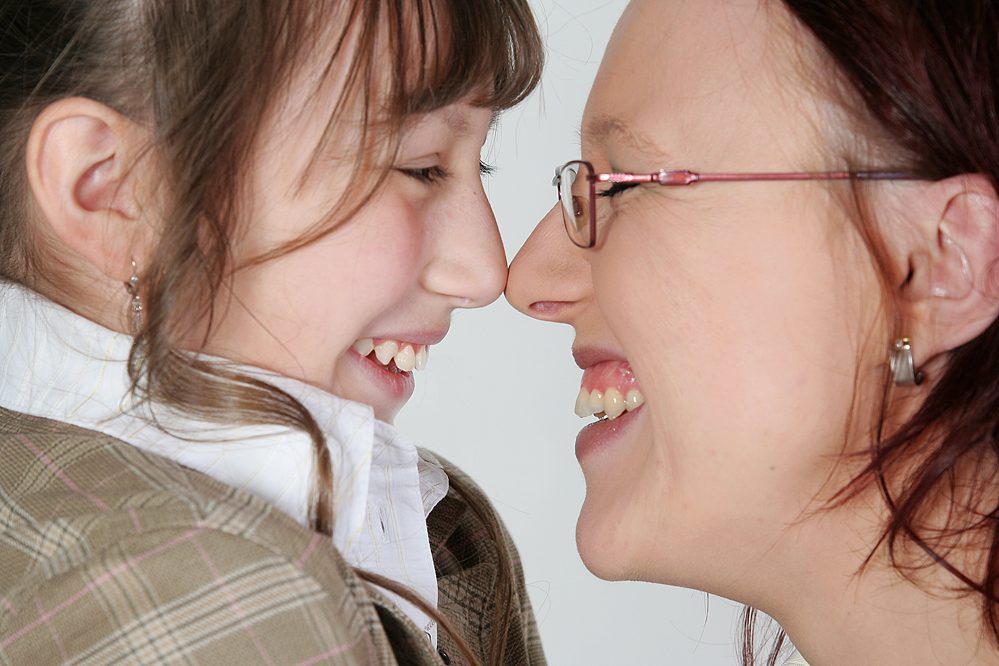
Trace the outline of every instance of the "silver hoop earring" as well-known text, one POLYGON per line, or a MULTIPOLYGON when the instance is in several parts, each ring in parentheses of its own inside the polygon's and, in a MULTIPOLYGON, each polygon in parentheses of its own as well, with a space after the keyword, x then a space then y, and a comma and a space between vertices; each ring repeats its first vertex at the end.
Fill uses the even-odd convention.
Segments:
POLYGON ((901 338, 896 340, 890 352, 890 366, 894 383, 899 386, 919 385, 924 379, 924 373, 915 369, 909 338, 901 338))
POLYGON ((140 330, 143 324, 143 312, 142 301, 138 291, 138 286, 139 280, 136 263, 133 258, 131 262, 132 268, 132 275, 128 282, 124 283, 125 289, 131 297, 132 334, 136 334, 140 330))

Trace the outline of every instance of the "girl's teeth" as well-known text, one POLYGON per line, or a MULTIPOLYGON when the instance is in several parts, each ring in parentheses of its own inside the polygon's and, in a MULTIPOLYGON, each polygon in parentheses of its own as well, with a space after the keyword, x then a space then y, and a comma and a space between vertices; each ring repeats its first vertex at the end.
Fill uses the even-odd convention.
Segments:
POLYGON ((363 357, 368 356, 374 349, 374 342, 370 337, 365 339, 361 339, 354 343, 353 348, 357 353, 363 357))
POLYGON ((411 372, 416 366, 416 353, 411 345, 405 345, 403 349, 396 354, 394 358, 397 368, 404 372, 411 372))
POLYGON ((425 369, 429 356, 429 348, 425 345, 417 345, 391 340, 386 340, 376 346, 373 339, 365 338, 355 342, 351 347, 360 355, 365 357, 374 352, 379 363, 387 367, 394 359, 397 368, 403 372, 425 369))
POLYGON ((387 366, 392 359, 399 353, 399 343, 393 340, 387 340, 374 347, 376 357, 381 364, 387 366))
POLYGON ((604 416, 613 421, 627 411, 631 411, 641 406, 646 401, 643 395, 638 389, 631 389, 624 397, 616 387, 610 387, 604 392, 595 389, 591 392, 582 387, 577 397, 574 411, 578 417, 585 418, 593 415, 604 416))

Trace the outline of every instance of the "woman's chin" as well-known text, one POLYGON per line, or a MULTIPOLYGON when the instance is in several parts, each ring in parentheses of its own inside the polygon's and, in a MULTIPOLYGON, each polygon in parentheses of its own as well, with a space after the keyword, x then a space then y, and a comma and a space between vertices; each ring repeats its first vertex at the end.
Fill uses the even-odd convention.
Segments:
POLYGON ((649 557, 647 545, 653 524, 658 518, 654 505, 650 506, 649 493, 666 492, 657 483, 663 476, 651 461, 655 459, 648 405, 613 420, 602 420, 586 426, 577 437, 576 452, 586 483, 586 495, 576 527, 577 548, 585 565, 594 575, 607 580, 633 580, 649 557))
POLYGON ((581 559, 588 570, 597 577, 608 581, 635 580, 635 568, 632 559, 633 543, 626 530, 621 529, 622 523, 591 507, 589 497, 581 509, 576 528, 576 544, 581 559))

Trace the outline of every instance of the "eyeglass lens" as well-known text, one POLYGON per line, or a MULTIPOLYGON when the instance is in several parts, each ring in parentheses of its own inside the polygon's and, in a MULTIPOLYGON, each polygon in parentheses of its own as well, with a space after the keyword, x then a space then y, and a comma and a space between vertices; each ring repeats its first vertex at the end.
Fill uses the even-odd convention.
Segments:
POLYGON ((592 243, 589 237, 591 230, 591 216, 589 196, 589 179, 590 169, 586 163, 578 162, 569 162, 561 169, 559 180, 559 195, 562 206, 563 218, 566 230, 571 240, 576 244, 582 247, 589 247, 592 243))

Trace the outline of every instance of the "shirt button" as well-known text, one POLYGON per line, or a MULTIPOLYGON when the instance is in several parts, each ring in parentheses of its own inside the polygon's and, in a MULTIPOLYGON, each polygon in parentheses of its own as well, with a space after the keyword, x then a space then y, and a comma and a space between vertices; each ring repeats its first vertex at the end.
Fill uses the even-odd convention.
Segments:
POLYGON ((451 665, 451 659, 447 652, 442 649, 438 649, 438 652, 444 664, 447 666, 451 665))

